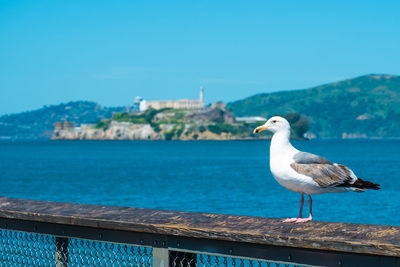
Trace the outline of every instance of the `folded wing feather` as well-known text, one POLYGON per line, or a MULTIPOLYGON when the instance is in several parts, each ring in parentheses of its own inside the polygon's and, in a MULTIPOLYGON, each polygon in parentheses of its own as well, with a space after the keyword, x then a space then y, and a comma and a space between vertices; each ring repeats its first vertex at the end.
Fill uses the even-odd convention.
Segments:
POLYGON ((350 184, 354 183, 357 178, 352 171, 345 166, 339 164, 335 164, 324 158, 317 155, 312 154, 304 152, 299 152, 293 157, 294 161, 290 166, 297 172, 299 173, 313 178, 314 181, 318 183, 321 188, 332 187, 340 185, 345 183, 350 185, 350 184))

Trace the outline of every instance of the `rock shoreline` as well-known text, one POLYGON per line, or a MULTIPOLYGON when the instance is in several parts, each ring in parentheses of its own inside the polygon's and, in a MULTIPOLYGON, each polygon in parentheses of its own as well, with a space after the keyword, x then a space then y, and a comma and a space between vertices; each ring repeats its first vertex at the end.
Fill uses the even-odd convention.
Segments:
MULTIPOLYGON (((85 124, 75 128, 66 130, 55 130, 51 138, 53 140, 168 140, 165 133, 172 131, 176 125, 174 124, 163 124, 159 125, 159 131, 157 131, 149 124, 135 124, 127 122, 122 122, 112 121, 106 129, 96 129, 93 125, 85 124)), ((182 130, 182 134, 178 137, 172 137, 171 140, 238 140, 259 139, 261 138, 252 138, 235 136, 232 134, 223 132, 219 134, 214 133, 208 130, 191 132, 189 130, 192 125, 188 124, 182 130)))

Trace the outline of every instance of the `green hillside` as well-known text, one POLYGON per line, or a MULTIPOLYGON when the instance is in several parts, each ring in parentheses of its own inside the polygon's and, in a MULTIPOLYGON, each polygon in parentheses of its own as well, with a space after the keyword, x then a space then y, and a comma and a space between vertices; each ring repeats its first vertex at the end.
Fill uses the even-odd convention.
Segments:
POLYGON ((371 74, 351 79, 319 86, 308 89, 259 94, 227 104, 236 116, 265 116, 280 115, 293 112, 297 112, 310 118, 310 132, 322 138, 340 138, 345 133, 350 134, 354 137, 400 137, 400 76, 371 74))
POLYGON ((49 138, 53 132, 54 122, 61 121, 71 121, 78 124, 85 123, 94 123, 104 118, 108 118, 112 116, 113 112, 120 112, 125 108, 112 108, 104 107, 94 102, 86 101, 71 101, 73 102, 64 103, 57 105, 45 106, 39 109, 20 113, 0 116, 0 138, 25 139, 49 138))

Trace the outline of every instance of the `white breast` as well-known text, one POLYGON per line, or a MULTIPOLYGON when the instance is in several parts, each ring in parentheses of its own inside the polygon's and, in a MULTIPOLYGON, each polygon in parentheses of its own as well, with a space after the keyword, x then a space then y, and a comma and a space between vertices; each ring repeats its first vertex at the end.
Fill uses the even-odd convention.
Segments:
POLYGON ((270 165, 271 173, 278 183, 287 189, 296 192, 301 192, 309 194, 318 194, 320 190, 319 185, 310 177, 298 173, 289 165, 294 162, 293 157, 299 151, 292 146, 288 141, 286 143, 281 141, 286 141, 276 137, 276 133, 271 141, 270 154, 270 165))
POLYGON ((309 194, 315 194, 319 187, 317 183, 310 177, 300 174, 299 174, 292 169, 290 165, 293 161, 289 161, 288 159, 282 158, 271 158, 270 165, 271 172, 276 181, 281 185, 287 189, 296 192, 301 192, 309 194))

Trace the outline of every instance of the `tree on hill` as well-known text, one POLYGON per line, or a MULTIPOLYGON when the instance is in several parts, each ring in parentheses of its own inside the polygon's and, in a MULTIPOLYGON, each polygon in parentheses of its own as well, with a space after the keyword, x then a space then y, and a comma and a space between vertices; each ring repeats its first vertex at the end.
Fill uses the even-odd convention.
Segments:
POLYGON ((294 133, 296 137, 301 138, 303 138, 305 133, 309 130, 309 126, 310 122, 309 118, 303 116, 296 112, 292 113, 289 113, 284 116, 288 121, 289 122, 294 133))

